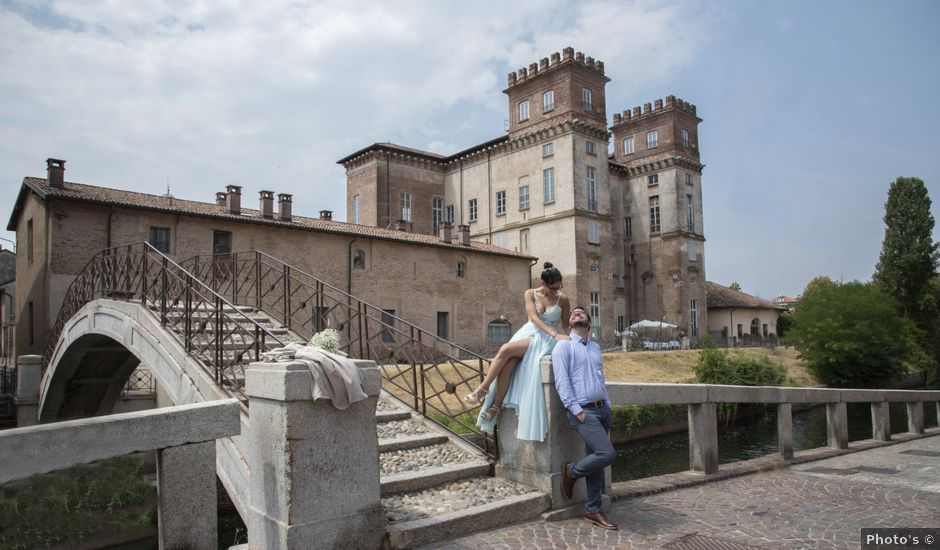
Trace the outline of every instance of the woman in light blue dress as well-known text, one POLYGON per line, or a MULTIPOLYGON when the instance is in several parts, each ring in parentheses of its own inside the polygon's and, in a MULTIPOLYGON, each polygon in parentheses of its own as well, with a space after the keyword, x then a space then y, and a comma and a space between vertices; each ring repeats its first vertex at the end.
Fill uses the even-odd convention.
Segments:
POLYGON ((493 433, 497 415, 502 407, 515 408, 518 417, 517 438, 527 440, 543 441, 547 431, 547 413, 541 381, 540 362, 542 356, 550 354, 557 341, 568 339, 570 306, 568 298, 560 292, 563 285, 560 271, 547 261, 541 276, 541 287, 527 290, 524 295, 526 311, 529 319, 498 352, 492 361, 485 377, 480 386, 463 399, 470 405, 482 404, 477 424, 484 432, 493 433))

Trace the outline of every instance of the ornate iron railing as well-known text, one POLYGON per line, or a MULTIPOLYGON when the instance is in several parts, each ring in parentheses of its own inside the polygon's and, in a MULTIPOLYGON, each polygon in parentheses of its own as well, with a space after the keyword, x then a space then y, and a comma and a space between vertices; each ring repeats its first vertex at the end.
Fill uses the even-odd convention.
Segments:
POLYGON ((250 360, 258 360, 267 345, 283 345, 283 341, 179 265, 145 242, 102 250, 92 257, 70 285, 49 339, 43 359, 43 372, 48 367, 65 324, 84 305, 98 297, 140 302, 157 316, 160 323, 177 337, 187 352, 201 363, 222 389, 246 403, 244 392, 244 368, 250 360))
POLYGON ((391 313, 347 293, 298 268, 289 265, 265 253, 256 251, 212 256, 198 256, 182 262, 186 269, 233 303, 258 308, 304 339, 327 328, 335 329, 340 335, 342 349, 350 357, 376 361, 383 373, 385 389, 416 410, 495 458, 497 454, 496 438, 479 430, 475 423, 477 408, 468 406, 460 397, 473 390, 482 379, 487 360, 471 351, 439 337, 391 313))

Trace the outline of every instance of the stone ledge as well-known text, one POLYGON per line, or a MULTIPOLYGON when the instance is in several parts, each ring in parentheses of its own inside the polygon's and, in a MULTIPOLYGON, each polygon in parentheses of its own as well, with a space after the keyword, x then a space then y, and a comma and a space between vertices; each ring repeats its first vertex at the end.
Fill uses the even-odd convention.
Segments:
POLYGON ((488 474, 490 469, 490 464, 483 461, 463 464, 442 466, 412 471, 404 473, 385 476, 381 478, 381 493, 383 497, 398 493, 414 491, 429 488, 444 483, 469 477, 484 476, 488 474))
POLYGON ((379 440, 379 453, 433 445, 446 442, 450 439, 444 435, 424 434, 413 436, 379 440))

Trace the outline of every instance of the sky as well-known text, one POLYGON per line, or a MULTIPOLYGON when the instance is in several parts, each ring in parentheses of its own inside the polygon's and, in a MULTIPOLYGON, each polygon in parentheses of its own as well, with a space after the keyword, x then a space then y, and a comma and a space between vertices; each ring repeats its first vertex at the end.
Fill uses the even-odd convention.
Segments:
POLYGON ((695 1, 537 0, 457 2, 265 1, 168 2, 51 0, 0 1, 0 210, 8 218, 24 176, 45 177, 45 158, 67 159, 65 180, 117 188, 211 202, 228 184, 243 185, 243 203, 253 207, 260 189, 293 194, 295 214, 313 216, 325 208, 345 219, 345 172, 335 161, 372 143, 389 141, 446 155, 503 135, 508 109, 504 90, 508 73, 570 46, 606 63, 608 115, 672 94, 697 105, 700 124, 706 279, 723 284, 739 281, 744 291, 766 298, 797 294, 817 274, 845 281, 871 279, 884 235, 883 208, 890 183, 900 175, 923 178, 934 201, 932 215, 940 216, 940 156, 933 133, 940 128, 940 32, 940 1, 695 1))

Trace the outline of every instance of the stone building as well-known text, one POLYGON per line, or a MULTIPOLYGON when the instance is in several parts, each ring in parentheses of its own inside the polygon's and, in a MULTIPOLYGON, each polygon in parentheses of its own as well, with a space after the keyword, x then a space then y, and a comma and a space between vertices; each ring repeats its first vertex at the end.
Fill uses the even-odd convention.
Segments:
POLYGON ((695 338, 706 325, 704 251, 700 155, 696 107, 673 96, 613 115, 613 125, 608 129, 605 92, 608 81, 603 63, 570 48, 509 74, 507 88, 509 111, 508 134, 449 156, 445 156, 388 143, 372 144, 337 161, 347 169, 347 216, 351 222, 383 228, 400 227, 413 233, 436 234, 448 224, 469 225, 472 239, 550 261, 561 269, 571 301, 592 308, 596 336, 606 340, 636 320, 649 319, 677 324, 695 338))
POLYGON ((707 282, 708 331, 720 344, 737 344, 743 341, 758 342, 767 339, 775 339, 777 335, 777 321, 780 315, 786 311, 785 307, 743 292, 712 282, 707 282))
POLYGON ((340 289, 449 340, 476 347, 484 346, 488 332, 502 334, 526 321, 521 295, 529 285, 531 256, 489 244, 469 241, 469 230, 450 232, 444 237, 333 221, 328 210, 315 218, 292 215, 292 195, 280 194, 276 211, 273 191, 260 190, 259 209, 243 208, 241 188, 233 185, 216 194, 216 202, 201 202, 69 182, 64 180, 65 160, 47 160, 48 178, 24 178, 7 229, 16 231, 16 354, 41 354, 70 283, 94 254, 108 247, 146 241, 178 260, 193 256, 259 250, 302 269, 340 289))

